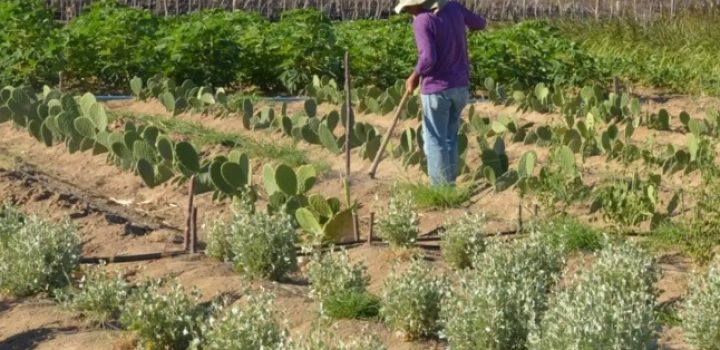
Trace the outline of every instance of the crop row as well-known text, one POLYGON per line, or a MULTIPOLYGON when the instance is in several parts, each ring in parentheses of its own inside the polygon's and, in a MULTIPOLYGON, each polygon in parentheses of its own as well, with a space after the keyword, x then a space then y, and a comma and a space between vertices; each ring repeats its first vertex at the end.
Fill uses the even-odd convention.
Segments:
MULTIPOLYGON (((37 88, 44 84, 55 86, 61 72, 64 86, 78 86, 86 90, 124 91, 133 75, 147 77, 160 73, 179 81, 188 79, 217 87, 255 87, 265 91, 298 91, 310 83, 312 75, 341 78, 343 53, 348 50, 352 57, 352 72, 355 82, 362 86, 376 85, 385 88, 410 73, 416 52, 408 16, 399 16, 380 21, 332 22, 320 12, 305 10, 287 12, 275 23, 251 12, 204 11, 171 18, 156 17, 147 11, 123 6, 113 1, 94 2, 88 10, 63 27, 55 23, 49 10, 41 0, 13 1, 0 3, 0 18, 6 29, 0 35, 0 47, 12 55, 4 55, 0 63, 0 85, 30 83, 37 88)), ((527 86, 540 82, 572 85, 606 78, 596 61, 575 44, 561 37, 552 27, 542 23, 524 23, 513 27, 470 35, 470 47, 474 84, 478 87, 487 76, 505 83, 517 83, 527 86)))

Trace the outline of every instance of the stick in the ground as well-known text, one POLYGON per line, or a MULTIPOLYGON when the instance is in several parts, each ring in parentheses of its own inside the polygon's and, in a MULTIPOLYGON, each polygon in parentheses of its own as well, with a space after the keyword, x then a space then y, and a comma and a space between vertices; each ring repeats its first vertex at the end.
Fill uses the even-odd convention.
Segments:
POLYGON ((396 111, 393 122, 391 126, 386 133, 386 134, 377 153, 369 172, 370 177, 374 180, 377 168, 382 158, 385 149, 393 132, 397 125, 404 109, 410 96, 409 91, 405 91, 403 96, 396 111))
POLYGON ((194 198, 195 186, 195 176, 191 176, 189 183, 189 194, 186 226, 184 234, 184 250, 187 252, 191 250, 191 239, 193 219, 194 198))

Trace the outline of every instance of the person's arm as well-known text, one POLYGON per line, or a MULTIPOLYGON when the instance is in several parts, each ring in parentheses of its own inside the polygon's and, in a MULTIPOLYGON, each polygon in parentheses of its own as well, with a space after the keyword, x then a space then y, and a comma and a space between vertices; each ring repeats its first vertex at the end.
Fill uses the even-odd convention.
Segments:
POLYGON ((424 17, 419 17, 413 22, 413 26, 418 54, 418 60, 414 72, 418 77, 424 77, 431 73, 436 63, 437 58, 436 47, 433 35, 431 31, 429 21, 424 17))
POLYGON ((485 29, 487 25, 487 22, 485 18, 474 13, 463 6, 462 5, 466 25, 470 30, 477 31, 485 29))

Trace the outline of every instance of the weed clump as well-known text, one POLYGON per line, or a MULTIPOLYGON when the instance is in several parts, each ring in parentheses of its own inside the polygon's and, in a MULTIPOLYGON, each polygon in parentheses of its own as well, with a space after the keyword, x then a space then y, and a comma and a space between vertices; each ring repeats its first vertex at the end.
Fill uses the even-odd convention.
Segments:
POLYGON ((581 223, 576 219, 568 216, 563 216, 559 218, 542 224, 538 230, 542 232, 548 243, 564 247, 565 251, 569 253, 577 251, 589 252, 593 252, 602 248, 604 244, 604 240, 601 233, 585 224, 581 223))
POLYGON ((688 343, 700 349, 707 350, 713 350, 720 349, 720 259, 717 259, 711 266, 706 274, 696 277, 691 283, 681 316, 682 320, 682 324, 688 343))
POLYGON ((415 183, 404 183, 399 186, 400 190, 407 192, 411 195, 414 201, 419 208, 436 209, 440 209, 455 208, 460 206, 471 198, 471 190, 467 187, 448 185, 429 186, 425 184, 415 183))
POLYGON ((119 275, 112 275, 105 272, 99 267, 95 267, 88 270, 80 280, 77 286, 59 294, 57 297, 61 304, 74 311, 82 313, 84 317, 94 324, 106 324, 110 322, 118 320, 122 308, 129 296, 130 292, 130 285, 119 275))
POLYGON ((652 258, 629 242, 624 242, 609 245, 601 251, 592 266, 579 274, 575 282, 556 296, 545 315, 539 328, 533 335, 532 350, 579 348, 616 349, 651 349, 656 348, 655 296, 653 286, 656 279, 656 267, 652 258))
POLYGON ((454 349, 524 349, 527 345, 528 334, 539 322, 547 306, 550 291, 559 279, 564 265, 564 259, 561 249, 545 243, 544 237, 534 236, 526 240, 505 244, 497 244, 489 246, 486 252, 473 261, 475 269, 462 271, 459 276, 459 282, 443 305, 443 316, 444 330, 442 336, 448 339, 450 346, 454 349))
POLYGON ((70 284, 70 273, 78 267, 81 254, 80 243, 74 228, 69 223, 57 224, 51 224, 34 215, 27 216, 6 205, 0 205, 0 293, 16 296, 25 296, 41 292, 52 291, 70 284))
POLYGON ((309 265, 308 273, 311 284, 311 296, 320 302, 322 314, 335 318, 366 318, 376 316, 379 308, 379 300, 368 292, 366 288, 370 282, 366 272, 367 268, 361 263, 351 264, 346 251, 341 251, 315 256, 309 265))
POLYGON ((389 202, 389 206, 387 214, 379 219, 376 227, 378 232, 378 236, 389 243, 393 247, 408 247, 414 244, 417 238, 419 229, 418 228, 419 221, 414 202, 411 196, 407 193, 403 192, 392 196, 389 202))
POLYGON ((250 296, 239 305, 228 305, 227 301, 214 304, 212 314, 202 326, 202 341, 196 343, 202 343, 201 349, 233 350, 254 349, 281 349, 280 345, 286 341, 287 333, 274 319, 273 306, 273 298, 271 294, 264 292, 255 296, 250 296))
POLYGON ((211 230, 208 242, 208 255, 222 261, 232 261, 237 271, 253 278, 264 278, 274 280, 280 280, 297 269, 297 260, 295 248, 297 237, 290 217, 282 212, 271 214, 256 212, 247 207, 237 206, 234 210, 232 221, 225 223, 216 223, 211 230))
POLYGON ((471 266, 472 259, 483 252, 486 247, 484 224, 485 222, 483 216, 466 214, 455 222, 446 226, 448 227, 443 233, 441 244, 441 248, 444 261, 454 269, 458 270, 467 268, 471 266))
POLYGON ((384 289, 383 304, 381 308, 381 314, 391 329, 403 332, 408 339, 416 339, 434 335, 440 328, 439 322, 441 303, 448 291, 448 284, 445 278, 434 275, 430 266, 422 260, 414 260, 406 271, 394 271, 385 283, 384 289))
POLYGON ((120 320, 121 324, 134 333, 145 348, 160 349, 186 349, 194 339, 199 337, 200 331, 199 327, 203 320, 204 312, 197 304, 199 297, 196 291, 188 295, 180 285, 175 284, 166 291, 162 293, 160 281, 144 284, 140 289, 132 293, 121 313, 120 320))

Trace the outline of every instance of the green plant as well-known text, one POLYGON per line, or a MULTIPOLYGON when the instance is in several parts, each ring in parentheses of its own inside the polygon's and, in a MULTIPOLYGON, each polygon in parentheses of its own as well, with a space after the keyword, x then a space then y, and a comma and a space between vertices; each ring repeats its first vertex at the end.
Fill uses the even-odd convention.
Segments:
POLYGON ((570 216, 562 216, 557 218, 543 223, 538 227, 538 231, 543 232, 544 237, 551 244, 563 247, 566 252, 573 252, 577 251, 588 252, 593 252, 602 248, 604 244, 603 238, 600 232, 570 216))
POLYGON ((149 11, 125 6, 114 0, 94 1, 81 15, 74 18, 65 29, 68 39, 66 50, 67 56, 67 78, 82 83, 90 83, 100 85, 105 89, 124 90, 133 75, 148 76, 159 73, 159 58, 155 51, 156 37, 160 20, 149 11))
POLYGON ((162 290, 160 281, 153 281, 140 286, 140 289, 133 292, 124 307, 120 317, 121 324, 134 333, 140 341, 140 345, 147 349, 184 349, 188 347, 194 338, 199 337, 199 327, 203 319, 204 311, 196 305, 199 298, 197 291, 193 291, 189 297, 186 292, 179 284, 175 283, 166 290, 162 290))
POLYGON ((130 285, 119 274, 113 275, 103 271, 102 267, 89 268, 78 283, 76 287, 71 288, 66 292, 58 296, 58 299, 63 305, 72 310, 80 313, 87 319, 93 323, 98 324, 105 324, 119 319, 121 309, 124 305, 128 298, 130 293, 130 285))
POLYGON ((280 349, 287 336, 287 332, 274 320, 273 303, 273 296, 264 291, 258 295, 250 295, 244 300, 234 305, 228 305, 227 301, 214 304, 210 316, 202 327, 202 341, 195 339, 193 349, 238 350, 253 349, 280 349))
POLYGON ((53 20, 53 11, 42 0, 8 0, 0 2, 0 21, 3 25, 3 29, 0 35, 0 51, 4 53, 0 59, 0 86, 11 85, 27 84, 37 87, 47 84, 51 85, 58 81, 58 74, 63 64, 63 40, 60 33, 61 24, 53 20))
POLYGON ((297 268, 297 261, 295 249, 296 234, 289 216, 283 213, 269 214, 262 212, 254 212, 251 207, 235 206, 232 219, 224 225, 217 225, 213 234, 219 237, 212 247, 214 257, 232 261, 237 271, 242 273, 252 278, 265 278, 273 280, 282 279, 297 268), (222 246, 229 243, 229 248, 222 246))
POLYGON ((414 203, 411 196, 407 193, 394 193, 390 199, 387 214, 379 219, 376 226, 379 237, 388 242, 394 247, 407 247, 413 245, 417 237, 419 231, 418 226, 419 222, 414 203))
POLYGON ((655 349, 657 345, 654 284, 657 277, 657 270, 653 260, 650 256, 628 241, 616 244, 610 244, 599 253, 592 266, 579 274, 576 280, 568 287, 560 292, 552 302, 533 338, 530 349, 602 348, 607 349, 655 349))
POLYGON ((586 198, 590 192, 590 188, 583 183, 581 173, 577 167, 573 151, 567 146, 562 146, 552 150, 547 165, 543 166, 537 176, 528 176, 522 177, 518 183, 518 186, 522 195, 529 193, 535 194, 541 198, 544 206, 553 209, 559 202, 566 207, 579 200, 586 198))
POLYGON ((484 252, 487 244, 485 239, 486 233, 484 229, 485 221, 483 216, 466 214, 447 225, 442 234, 441 248, 443 256, 443 260, 451 267, 458 270, 467 268, 471 266, 473 258, 484 252))
POLYGON ((24 215, 7 204, 0 206, 0 293, 16 296, 24 296, 47 291, 51 292, 57 288, 63 287, 70 283, 70 275, 78 267, 81 254, 80 241, 73 226, 67 222, 56 224, 52 224, 34 215, 24 215))
POLYGON ((398 186, 399 191, 412 193, 411 195, 418 208, 439 209, 455 208, 459 207, 469 200, 472 194, 470 188, 466 186, 453 186, 447 185, 433 186, 429 186, 425 184, 415 183, 403 183, 398 186))
POLYGON ((349 255, 344 251, 321 254, 316 254, 308 267, 308 275, 311 286, 311 296, 320 302, 321 313, 325 314, 333 318, 365 318, 377 315, 379 300, 367 292, 367 287, 369 283, 366 266, 362 263, 350 264, 349 255))
POLYGON ((301 336, 296 339, 289 339, 282 347, 282 349, 293 350, 388 350, 376 334, 373 334, 357 338, 349 342, 342 340, 336 335, 336 329, 333 325, 329 327, 324 323, 313 322, 311 329, 307 334, 301 336))
POLYGON ((489 246, 487 252, 477 257, 474 263, 475 269, 462 271, 460 275, 460 283, 453 290, 443 305, 443 318, 444 329, 441 335, 446 338, 453 349, 525 349, 527 345, 528 335, 539 323, 547 307, 550 291, 559 279, 564 265, 564 260, 561 248, 548 245, 542 235, 538 234, 529 238, 508 244, 500 243, 489 246))
POLYGON ((439 323, 441 303, 447 292, 448 284, 444 277, 435 275, 429 265, 421 260, 413 260, 405 271, 395 270, 386 280, 384 284, 383 301, 380 312, 390 329, 403 332, 406 338, 413 339, 421 338, 435 335, 440 327, 439 323))
POLYGON ((661 175, 651 175, 645 180, 641 179, 637 173, 630 179, 621 179, 615 182, 610 182, 603 186, 597 189, 597 196, 593 204, 593 210, 602 209, 604 218, 621 227, 627 229, 643 221, 654 218, 656 212, 657 198, 657 192, 660 186, 661 175))
POLYGON ((705 274, 695 276, 690 285, 688 293, 684 303, 684 309, 681 314, 682 324, 688 343, 700 349, 707 350, 713 350, 720 349, 720 260, 717 260, 709 269, 705 274))

